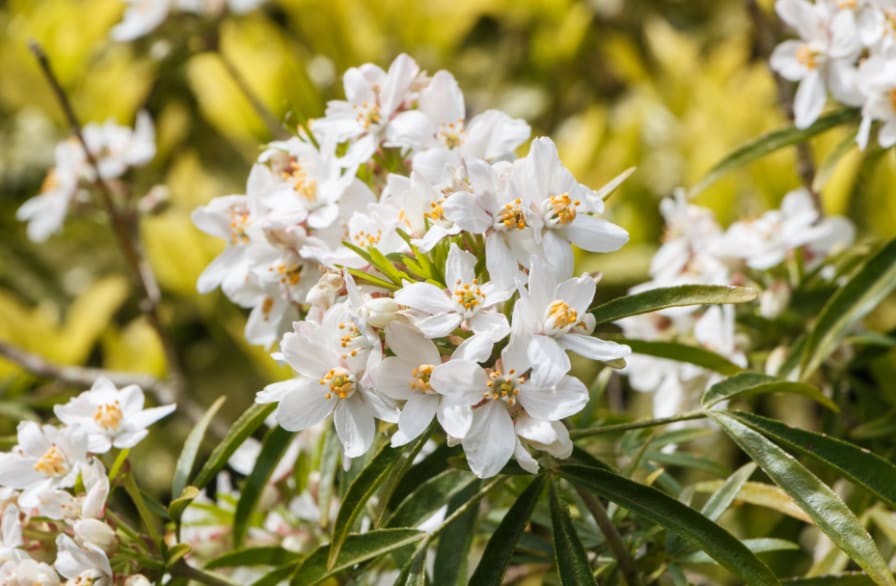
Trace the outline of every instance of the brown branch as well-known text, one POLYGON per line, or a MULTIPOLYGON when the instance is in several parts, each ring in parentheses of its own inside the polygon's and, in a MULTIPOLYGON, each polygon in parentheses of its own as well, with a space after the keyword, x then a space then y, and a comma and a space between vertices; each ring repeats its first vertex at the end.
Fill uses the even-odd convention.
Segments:
POLYGON ((99 165, 84 137, 82 127, 69 99, 53 71, 47 55, 36 41, 31 40, 29 46, 61 107, 72 131, 78 140, 93 171, 94 177, 92 182, 108 215, 116 239, 125 259, 133 274, 141 301, 141 309, 147 316, 150 324, 160 339, 166 359, 168 370, 168 386, 171 390, 174 401, 180 400, 185 384, 185 380, 176 348, 169 336, 160 315, 159 308, 161 293, 154 274, 139 245, 138 229, 135 222, 119 209, 115 202, 114 192, 100 172, 99 165))
MULTIPOLYGON (((774 80, 779 106, 791 122, 795 119, 793 107, 794 92, 792 84, 786 80, 770 67, 770 57, 774 50, 776 42, 776 36, 772 25, 768 20, 756 0, 746 0, 746 6, 755 29, 757 45, 760 55, 769 67, 774 80)), ((806 141, 795 144, 797 156, 797 171, 804 186, 809 192, 820 218, 824 213, 820 195, 814 186, 816 170, 811 147, 806 141)))
MULTIPOLYGON (((187 397, 177 398, 175 392, 168 383, 149 374, 119 371, 68 365, 61 365, 51 362, 36 354, 31 353, 0 339, 0 355, 34 375, 59 381, 72 386, 90 388, 99 377, 105 377, 118 387, 134 384, 149 392, 159 404, 178 403, 178 409, 183 411, 192 421, 198 421, 206 410, 187 397)), ((227 434, 227 427, 216 421, 212 426, 212 432, 221 439, 227 434)))

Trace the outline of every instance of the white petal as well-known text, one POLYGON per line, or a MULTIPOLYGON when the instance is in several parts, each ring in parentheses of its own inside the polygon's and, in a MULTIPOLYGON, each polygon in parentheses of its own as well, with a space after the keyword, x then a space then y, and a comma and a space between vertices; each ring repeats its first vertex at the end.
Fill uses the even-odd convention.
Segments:
POLYGON ((589 395, 586 387, 579 379, 571 376, 564 376, 554 386, 546 388, 539 388, 533 383, 524 383, 520 389, 519 400, 527 412, 534 417, 541 419, 553 421, 568 417, 582 410, 589 400, 589 395))
POLYGON ((566 225, 563 231, 569 241, 586 251, 603 253, 617 251, 629 241, 629 233, 621 227, 604 219, 589 215, 580 214, 570 224, 566 225))
POLYGON ((441 399, 435 395, 417 393, 407 401, 402 409, 398 424, 399 428, 402 432, 401 443, 396 443, 394 436, 391 444, 395 447, 409 442, 418 437, 429 425, 435 415, 441 399))
POLYGON ((305 379, 297 379, 297 386, 282 398, 275 412, 276 421, 285 429, 292 431, 301 431, 317 423, 329 415, 336 405, 336 403, 346 402, 335 397, 326 398, 327 389, 316 381, 305 379))
POLYGON ((429 283, 418 282, 414 283, 407 283, 399 290, 394 295, 395 301, 400 304, 430 314, 439 314, 453 311, 455 307, 445 291, 429 283))
POLYGON ((561 379, 570 370, 571 365, 567 354, 554 338, 543 335, 534 335, 527 348, 527 355, 531 364, 536 366, 532 376, 539 386, 553 384, 561 379))
POLYGON ((483 369, 475 362, 464 360, 452 360, 434 368, 430 378, 430 383, 435 390, 449 398, 452 402, 472 404, 481 400, 483 394, 487 389, 487 377, 483 369))
POLYGON ((806 128, 815 122, 824 107, 826 100, 826 91, 824 82, 818 70, 814 70, 801 81, 797 90, 794 103, 795 125, 799 128, 806 128))
POLYGON ((516 438, 513 423, 502 401, 491 401, 478 408, 474 416, 474 422, 469 432, 463 440, 462 444, 471 470, 480 478, 486 478, 494 476, 507 464, 513 454, 516 442, 516 438))
POLYGON ((558 339, 559 344, 565 349, 572 351, 584 357, 604 361, 609 361, 624 358, 631 354, 631 348, 625 345, 610 341, 602 340, 596 337, 579 334, 566 334, 558 339))
POLYGON ((440 404, 437 411, 437 417, 440 424, 447 434, 451 437, 460 439, 466 436, 472 424, 473 418, 473 409, 468 405, 458 404, 443 400, 440 404))
POLYGON ((476 257, 466 251, 459 248, 456 243, 452 243, 446 262, 445 269, 446 282, 450 289, 461 283, 465 283, 470 284, 475 277, 474 270, 476 262, 476 257))
POLYGON ((344 454, 352 458, 359 457, 368 451, 373 442, 375 434, 375 423, 373 415, 363 400, 357 393, 346 399, 341 401, 335 410, 334 421, 337 434, 343 446, 344 454))

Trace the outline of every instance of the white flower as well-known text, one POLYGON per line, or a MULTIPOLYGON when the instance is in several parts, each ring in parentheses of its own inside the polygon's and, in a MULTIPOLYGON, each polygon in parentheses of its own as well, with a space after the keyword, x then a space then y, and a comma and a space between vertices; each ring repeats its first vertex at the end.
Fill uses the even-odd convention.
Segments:
POLYGON ((19 505, 26 509, 36 506, 41 492, 57 488, 65 488, 73 486, 81 468, 87 459, 87 437, 83 430, 75 428, 62 428, 25 421, 18 425, 18 445, 10 452, 0 454, 0 485, 25 491, 19 496, 19 505))
POLYGON ((509 327, 506 317, 498 311, 490 311, 495 305, 508 299, 513 292, 509 289, 502 289, 490 282, 482 284, 475 276, 476 257, 452 243, 445 266, 445 276, 449 289, 445 290, 426 282, 406 283, 395 295, 396 302, 413 310, 409 315, 415 326, 428 338, 438 338, 447 336, 463 325, 474 332, 458 349, 457 358, 462 357, 476 361, 484 360, 490 355, 493 345, 508 335, 509 327))
MULTIPOLYGON (((278 423, 287 430, 296 431, 306 429, 333 413, 335 426, 347 457, 359 457, 371 447, 375 433, 375 416, 388 421, 397 421, 398 411, 374 390, 366 373, 371 349, 352 347, 357 342, 365 343, 369 338, 363 334, 357 324, 349 319, 343 306, 335 306, 328 311, 321 324, 306 321, 298 324, 296 332, 284 335, 280 345, 283 357, 300 376, 289 380, 268 385, 257 397, 257 402, 279 402, 275 415, 278 423)), ((379 356, 379 349, 373 356, 379 356)))
POLYGON ((336 100, 328 102, 325 118, 314 121, 311 126, 315 136, 324 137, 335 142, 340 142, 367 134, 377 140, 398 111, 409 101, 411 89, 420 72, 418 65, 407 55, 401 54, 391 63, 388 73, 372 63, 348 69, 343 77, 346 100, 336 100))
POLYGON ((125 0, 128 4, 123 20, 114 27, 111 32, 112 39, 116 41, 130 41, 145 35, 155 29, 167 18, 171 5, 171 0, 125 0))
POLYGON ((89 584, 93 586, 112 586, 114 579, 113 572, 108 557, 99 547, 89 543, 81 547, 68 535, 62 534, 57 537, 57 558, 55 564, 55 568, 61 575, 77 584, 89 584))
POLYGON ((0 517, 0 563, 6 562, 10 560, 19 560, 28 558, 28 554, 21 548, 23 544, 22 535, 22 525, 20 517, 20 511, 15 504, 8 503, 3 510, 2 517, 0 517))
POLYGON ((58 586, 60 582, 59 577, 52 567, 45 563, 35 561, 30 558, 8 561, 0 565, 0 584, 7 586, 58 586))
POLYGON ((811 3, 806 0, 777 0, 776 9, 782 20, 797 30, 802 40, 786 40, 776 48, 771 57, 771 67, 786 79, 800 82, 794 101, 795 125, 800 128, 809 127, 817 118, 824 107, 828 88, 839 101, 852 105, 861 105, 862 97, 855 85, 855 69, 853 65, 862 48, 856 29, 855 14, 850 11, 838 11, 832 2, 811 3))
POLYGON ((174 411, 176 406, 172 404, 148 409, 144 409, 144 393, 137 385, 128 385, 119 390, 112 382, 104 377, 100 377, 93 385, 91 389, 82 393, 64 405, 54 406, 54 412, 61 421, 68 425, 79 426, 88 433, 88 450, 94 453, 105 453, 113 446, 120 449, 133 447, 148 434, 147 427, 174 411))
MULTIPOLYGON (((86 144, 97 163, 100 176, 105 179, 119 178, 129 168, 147 164, 154 156, 156 151, 154 127, 148 112, 141 111, 137 116, 134 130, 109 121, 102 125, 88 123, 82 131, 86 144)), ((89 181, 94 179, 95 171, 92 165, 85 165, 84 174, 89 181)))
POLYGON ((520 289, 520 297, 514 308, 511 325, 512 329, 510 346, 520 349, 537 368, 546 372, 545 379, 555 381, 566 374, 571 366, 566 349, 588 358, 601 361, 611 361, 627 357, 632 352, 628 346, 590 336, 595 327, 594 318, 588 311, 595 294, 596 284, 593 278, 586 274, 576 278, 559 281, 555 273, 541 259, 534 258, 531 265, 527 289, 520 289))
POLYGON ((868 58, 861 66, 859 70, 859 84, 867 98, 862 109, 862 120, 856 141, 863 150, 867 145, 872 121, 879 120, 882 124, 878 132, 878 142, 883 148, 888 148, 896 144, 896 76, 896 51, 892 51, 889 56, 877 55, 868 58))
POLYGON ((80 144, 71 139, 58 144, 55 149, 55 166, 48 174, 42 186, 40 194, 29 199, 16 211, 17 220, 28 222, 27 232, 30 239, 36 242, 42 242, 61 229, 71 203, 78 193, 79 174, 84 164, 84 154, 80 144))
POLYGON ((469 428, 472 417, 470 406, 478 401, 478 397, 458 403, 439 392, 431 383, 432 376, 439 378, 439 372, 456 366, 455 362, 442 363, 439 351, 432 342, 409 327, 394 322, 386 330, 386 343, 395 355, 384 359, 372 373, 374 384, 378 391, 391 398, 405 402, 398 420, 398 430, 392 437, 392 446, 404 445, 419 436, 436 416, 447 433, 453 437, 462 438, 469 428))

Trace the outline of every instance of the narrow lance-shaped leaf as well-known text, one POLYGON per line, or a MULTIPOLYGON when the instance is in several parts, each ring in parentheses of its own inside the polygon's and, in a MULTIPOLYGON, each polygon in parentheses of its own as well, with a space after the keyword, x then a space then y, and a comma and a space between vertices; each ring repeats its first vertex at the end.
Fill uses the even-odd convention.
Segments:
POLYGON ((811 457, 817 461, 832 468, 872 492, 891 506, 896 506, 896 467, 892 463, 868 450, 829 436, 795 428, 778 421, 749 413, 736 412, 729 414, 742 423, 769 437, 786 448, 811 457))
POLYGON ((487 543, 481 559, 474 573, 469 582, 470 586, 496 586, 501 584, 504 573, 511 560, 513 552, 535 508, 544 483, 544 476, 537 476, 520 495, 511 507, 487 543))
POLYGON ((635 354, 642 354, 691 364, 729 376, 742 372, 743 368, 717 353, 700 347, 674 342, 650 341, 610 336, 607 338, 629 346, 635 354))
POLYGON ((849 327, 877 306, 896 286, 896 237, 865 262, 862 267, 845 285, 838 289, 821 310, 813 329, 809 333, 800 364, 801 378, 807 379, 832 352, 849 327))
POLYGON ((350 535, 344 542, 336 561, 330 568, 328 564, 330 546, 326 545, 319 548, 302 562, 291 581, 292 586, 311 586, 319 583, 334 575, 367 561, 381 557, 404 547, 417 544, 427 537, 427 533, 410 529, 378 529, 367 533, 350 535))
POLYGON ((439 586, 463 586, 467 584, 469 552, 472 545, 479 511, 477 506, 469 506, 465 512, 455 516, 456 512, 470 503, 471 499, 478 498, 482 490, 482 481, 477 478, 448 500, 446 511, 446 518, 453 517, 452 521, 440 528, 440 533, 433 563, 433 575, 438 577, 439 586))
POLYGON ((334 525, 328 561, 328 567, 332 568, 336 561, 343 544, 354 523, 362 512, 365 504, 374 493, 390 475, 395 465, 399 460, 403 452, 385 444, 369 463, 358 475, 349 487, 339 509, 334 525))
POLYGON ((811 399, 835 412, 839 412, 838 406, 813 385, 781 379, 773 376, 751 372, 743 372, 711 386, 704 394, 701 401, 703 407, 708 408, 721 402, 739 396, 752 396, 761 394, 780 393, 797 394, 811 399))
POLYGON ((797 578, 786 580, 782 583, 786 586, 873 586, 874 582, 865 574, 857 572, 844 573, 806 578, 797 578))
POLYGON ((606 498, 692 541, 716 561, 750 585, 772 586, 780 583, 772 571, 734 536, 693 509, 659 491, 602 469, 581 466, 561 465, 559 473, 576 486, 580 486, 606 498))
POLYGON ((562 586, 573 586, 596 585, 584 548, 572 522, 567 505, 558 497, 555 480, 550 483, 550 505, 554 545, 554 557, 562 586))
POLYGON ((852 558, 880 586, 896 586, 896 582, 871 537, 853 513, 832 490, 801 464, 777 445, 729 415, 721 412, 711 412, 711 416, 742 449, 756 462, 771 479, 790 495, 815 523, 835 544, 852 558))
POLYGON ((268 431, 264 439, 254 467, 243 485, 234 515, 233 524, 233 539, 235 547, 240 547, 248 529, 250 518, 256 507, 264 489, 281 458, 289 446, 294 433, 277 426, 268 431))
POLYGON ((757 298, 756 290, 740 287, 712 285, 682 285, 680 286, 653 289, 634 294, 624 296, 596 306, 590 310, 597 324, 607 323, 627 317, 651 312, 672 307, 711 304, 725 304, 749 302, 757 298))
POLYGON ((730 171, 760 158, 782 148, 803 142, 836 126, 857 120, 859 115, 858 110, 850 108, 845 108, 821 117, 809 127, 804 129, 789 127, 770 132, 740 147, 716 164, 699 183, 690 190, 689 197, 693 197, 730 171))
POLYGON ((464 471, 449 469, 422 484, 419 488, 404 499, 401 504, 388 519, 386 526, 399 527, 415 526, 434 514, 457 494, 479 480, 474 476, 464 471))
MULTIPOLYGON (((779 551, 791 551, 800 549, 799 545, 790 541, 776 538, 754 538, 743 540, 744 545, 751 551, 755 553, 761 553, 779 551)), ((676 561, 682 563, 715 563, 712 559, 703 552, 695 552, 684 556, 678 557, 676 561)))
POLYGON ((202 487, 209 483, 226 464, 228 460, 243 442, 257 429, 262 425, 267 417, 275 408, 276 404, 253 404, 247 411, 243 413, 231 427, 226 436, 213 451, 195 478, 194 483, 197 487, 202 487))
POLYGON ((179 497, 188 483, 189 476, 194 465, 197 454, 208 427, 227 398, 222 395, 213 403, 196 424, 187 437, 177 462, 172 482, 171 493, 174 498, 179 497))

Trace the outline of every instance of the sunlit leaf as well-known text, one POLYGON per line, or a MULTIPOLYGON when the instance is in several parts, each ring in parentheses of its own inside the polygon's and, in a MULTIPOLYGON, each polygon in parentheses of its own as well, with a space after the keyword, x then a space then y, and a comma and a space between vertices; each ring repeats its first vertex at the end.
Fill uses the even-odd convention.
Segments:
POLYGON ((700 403, 706 409, 721 402, 737 397, 753 396, 762 394, 779 393, 795 394, 807 397, 835 412, 839 412, 837 405, 813 385, 785 380, 773 376, 751 372, 743 372, 713 385, 704 393, 700 403))
POLYGON ((657 357, 692 364, 729 376, 742 372, 743 368, 719 354, 701 347, 676 342, 652 341, 623 338, 613 336, 613 340, 631 347, 633 353, 657 357))
POLYGON ((226 400, 226 396, 221 396, 214 402, 195 425, 187 437, 185 441, 176 465, 171 487, 171 494, 176 497, 180 496, 188 482, 199 449, 208 427, 226 400))
POLYGON ((209 483, 226 464, 228 460, 244 441, 257 429, 262 425, 267 417, 275 408, 276 404, 254 404, 233 423, 224 439, 216 446, 195 478, 194 482, 196 486, 202 487, 209 483))
POLYGON ((755 300, 758 294, 755 290, 741 287, 712 285, 682 285, 680 286, 653 289, 634 294, 624 296, 596 306, 590 310, 597 324, 607 323, 627 317, 651 312, 672 307, 711 304, 721 304, 742 303, 755 300))

